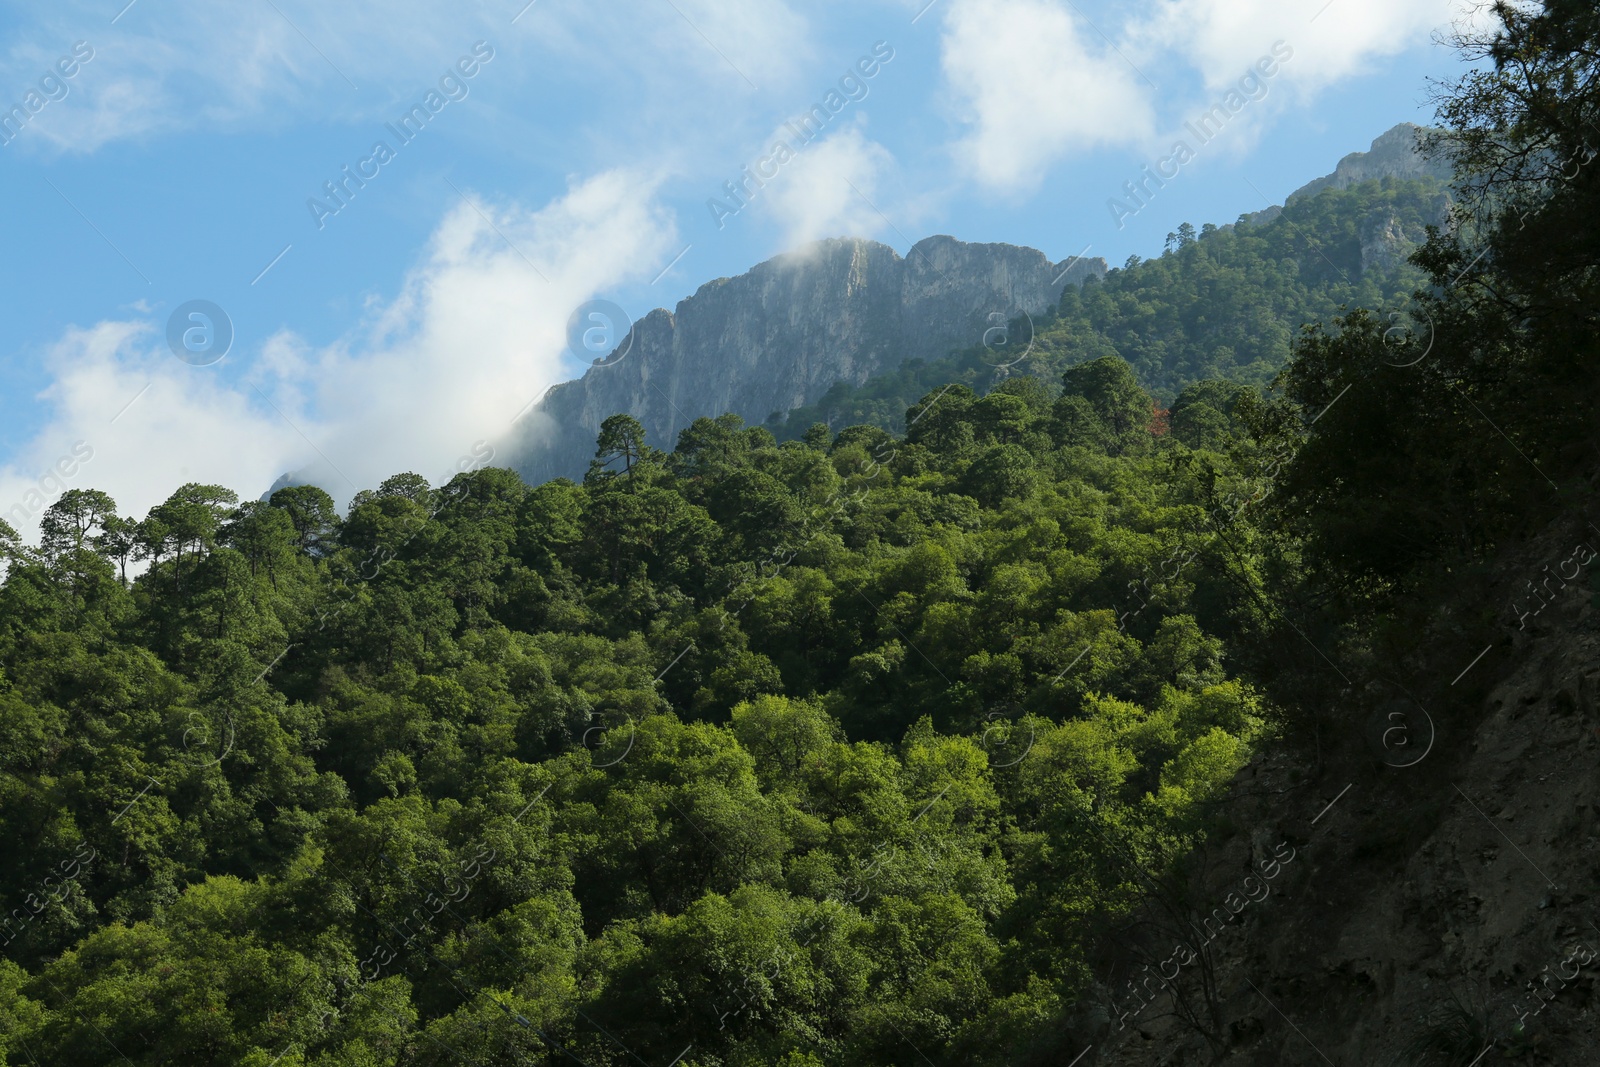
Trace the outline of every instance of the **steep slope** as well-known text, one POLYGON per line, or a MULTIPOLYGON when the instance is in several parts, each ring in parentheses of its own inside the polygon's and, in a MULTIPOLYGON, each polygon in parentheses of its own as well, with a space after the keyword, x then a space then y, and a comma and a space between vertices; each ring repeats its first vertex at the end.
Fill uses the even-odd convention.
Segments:
POLYGON ((1277 218, 1286 207, 1331 189, 1340 190, 1369 181, 1380 181, 1386 178, 1405 181, 1436 182, 1447 185, 1454 179, 1453 169, 1447 161, 1425 155, 1421 148, 1421 136, 1438 131, 1404 121, 1375 138, 1368 150, 1352 152, 1342 158, 1331 173, 1310 181, 1287 196, 1284 203, 1242 216, 1240 222, 1259 225, 1277 218))
POLYGON ((530 482, 583 473, 601 420, 624 411, 642 420, 651 444, 671 449, 678 433, 697 417, 734 412, 758 424, 769 414, 816 401, 836 382, 860 383, 912 356, 936 357, 980 343, 986 329, 1026 313, 1039 314, 1054 306, 1064 288, 1107 271, 1099 258, 1051 262, 1037 250, 1002 244, 970 244, 937 235, 918 242, 903 259, 889 246, 861 239, 831 239, 765 262, 739 277, 708 282, 671 312, 657 308, 635 324, 626 355, 590 369, 582 379, 553 387, 538 405, 537 436, 518 466, 530 482))
MULTIPOLYGON (((1401 123, 1376 138, 1368 151, 1351 153, 1343 158, 1332 173, 1307 184, 1286 198, 1286 206, 1330 189, 1341 190, 1366 182, 1388 178, 1406 181, 1434 181, 1447 186, 1453 179, 1452 168, 1446 160, 1428 157, 1421 150, 1421 137, 1431 131, 1410 123, 1401 123)), ((1360 231, 1362 268, 1393 269, 1424 238, 1414 227, 1407 228, 1395 213, 1377 213, 1363 220, 1360 231)), ((1442 217, 1430 221, 1442 223, 1442 217)))
POLYGON ((1330 1062, 1388 1065, 1600 1062, 1600 992, 1593 977, 1600 950, 1594 895, 1600 839, 1600 620, 1582 568, 1536 616, 1528 579, 1594 558, 1595 531, 1565 518, 1531 542, 1506 551, 1493 571, 1499 578, 1463 591, 1462 604, 1441 608, 1430 657, 1407 665, 1410 702, 1343 663, 1352 684, 1335 702, 1347 717, 1330 721, 1319 751, 1292 745, 1261 754, 1237 779, 1228 816, 1238 834, 1214 849, 1184 906, 1152 920, 1163 932, 1149 974, 1159 970, 1178 939, 1208 940, 1212 958, 1206 972, 1183 967, 1169 990, 1153 979, 1142 998, 1118 974, 1101 1006, 1081 1008, 1079 1032, 1099 1046, 1103 1063, 1129 1067, 1204 1063, 1253 1067, 1330 1062), (1293 856, 1232 919, 1225 904, 1280 841, 1293 856), (1463 635, 1467 602, 1498 605, 1488 647, 1463 635), (1173 1010, 1180 999, 1197 1010, 1198 1027, 1173 1010), (1385 710, 1405 706, 1395 733, 1385 710), (1204 918, 1219 907, 1226 924, 1204 918))

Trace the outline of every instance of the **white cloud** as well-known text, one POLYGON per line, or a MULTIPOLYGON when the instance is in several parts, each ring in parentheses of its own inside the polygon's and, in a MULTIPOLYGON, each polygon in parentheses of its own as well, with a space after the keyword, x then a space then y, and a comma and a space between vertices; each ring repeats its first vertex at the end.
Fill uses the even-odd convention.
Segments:
POLYGON ((303 470, 341 501, 391 474, 410 468, 439 483, 483 440, 496 448, 495 462, 506 462, 512 418, 563 377, 566 323, 573 309, 601 289, 648 274, 675 245, 675 229, 655 200, 657 177, 613 170, 572 186, 564 196, 535 212, 482 201, 458 205, 439 223, 424 261, 410 272, 399 295, 370 309, 366 321, 335 345, 316 351, 292 334, 279 334, 254 356, 233 352, 223 364, 196 368, 174 359, 151 321, 109 322, 67 332, 51 354, 52 383, 40 397, 51 411, 45 426, 0 474, 0 515, 17 503, 35 514, 64 487, 96 487, 111 493, 125 513, 141 514, 186 481, 219 482, 249 497, 265 490, 280 473, 303 470), (64 484, 39 485, 41 475, 82 440, 94 453, 64 484), (250 359, 242 385, 219 373, 227 362, 250 359))
POLYGON ((1164 0, 1135 34, 1140 51, 1174 53, 1199 72, 1208 88, 1215 89, 1235 81, 1279 39, 1295 49, 1295 60, 1285 66, 1285 78, 1311 92, 1370 70, 1374 61, 1428 43, 1430 31, 1449 24, 1460 12, 1435 0, 1334 0, 1320 13, 1310 4, 1285 4, 1278 0, 1164 0))
POLYGON ((411 467, 433 479, 478 441, 499 442, 502 463, 512 417, 562 378, 567 321, 573 309, 598 291, 627 278, 646 278, 671 251, 676 231, 654 201, 655 181, 634 172, 610 172, 573 187, 565 197, 535 214, 496 209, 474 197, 476 205, 495 218, 491 227, 471 205, 458 205, 436 231, 427 263, 413 273, 400 297, 374 314, 360 336, 319 355, 308 369, 318 407, 329 424, 322 451, 354 482, 368 487, 386 475, 411 467), (342 408, 350 413, 334 419, 327 415, 342 408))
MULTIPOLYGON (((889 150, 864 136, 864 123, 857 121, 803 147, 761 193, 766 199, 764 209, 782 226, 782 246, 789 249, 818 238, 832 236, 866 236, 878 233, 886 224, 874 205, 881 205, 880 181, 895 166, 889 150)), ((773 140, 784 137, 780 129, 773 140)))
POLYGON ((158 346, 157 331, 147 322, 104 322, 88 329, 70 328, 48 355, 54 380, 40 397, 53 413, 47 424, 0 473, 0 515, 26 536, 31 534, 43 509, 65 488, 103 488, 123 502, 149 508, 186 481, 223 482, 246 492, 275 478, 274 458, 293 454, 293 430, 255 410, 247 396, 219 386, 213 369, 189 367, 158 346))
POLYGON ((1458 27, 1483 31, 1494 22, 1481 0, 1334 0, 1319 12, 1317 2, 1287 5, 1280 0, 1145 0, 1122 9, 1120 21, 1098 13, 1092 25, 1079 6, 1062 0, 954 0, 944 9, 943 74, 963 129, 953 148, 969 175, 982 186, 1001 191, 1032 191, 1050 166, 1069 155, 1102 147, 1132 147, 1147 153, 1167 146, 1166 135, 1211 106, 1281 40, 1294 52, 1269 82, 1272 104, 1253 107, 1227 138, 1231 152, 1249 152, 1269 122, 1330 86, 1370 73, 1381 60, 1431 43, 1435 32, 1458 27))
POLYGON ((982 185, 1001 190, 1027 190, 1037 186, 1049 166, 1066 155, 1104 145, 1133 143, 1149 135, 1154 122, 1148 86, 1117 52, 1103 47, 1093 29, 1055 0, 954 0, 948 8, 942 45, 942 66, 969 132, 955 145, 958 158, 982 185))

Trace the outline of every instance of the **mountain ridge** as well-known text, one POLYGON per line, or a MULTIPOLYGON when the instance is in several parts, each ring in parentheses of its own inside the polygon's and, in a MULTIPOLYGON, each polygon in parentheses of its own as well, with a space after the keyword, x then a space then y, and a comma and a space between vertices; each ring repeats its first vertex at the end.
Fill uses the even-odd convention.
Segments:
POLYGON ((536 405, 534 438, 519 467, 531 481, 579 475, 586 466, 601 420, 623 411, 640 419, 650 440, 668 449, 695 418, 733 412, 752 422, 815 401, 838 380, 859 383, 914 356, 937 356, 982 343, 987 331, 1019 318, 1048 313, 1066 287, 1106 274, 1108 264, 1101 257, 1074 257, 1054 262, 1037 249, 1001 243, 968 243, 943 234, 918 241, 903 258, 889 245, 862 238, 829 238, 767 260, 736 276, 708 281, 670 311, 659 307, 638 320, 612 356, 576 380, 553 386, 536 405))
POLYGON ((1333 172, 1304 185, 1286 197, 1286 205, 1329 188, 1343 189, 1363 181, 1386 177, 1405 179, 1432 178, 1448 184, 1455 175, 1448 161, 1432 158, 1421 150, 1420 141, 1421 137, 1440 131, 1403 121, 1374 139, 1369 149, 1350 153, 1341 158, 1333 172))
MULTIPOLYGON (((865 238, 833 237, 769 258, 738 275, 706 281, 671 310, 658 307, 633 323, 628 337, 580 378, 552 386, 534 407, 514 465, 530 482, 582 477, 602 420, 622 412, 640 419, 650 443, 671 450, 679 433, 697 418, 732 413, 758 425, 770 415, 815 404, 838 383, 855 386, 894 370, 906 359, 935 359, 983 344, 993 327, 1053 311, 1065 289, 1109 273, 1104 257, 1070 257, 1055 263, 1031 246, 961 241, 947 234, 921 239, 902 257, 890 246, 865 238)), ((1448 180, 1449 165, 1427 158, 1418 147, 1424 128, 1406 121, 1377 136, 1369 149, 1344 155, 1332 171, 1300 187, 1284 199, 1286 205, 1376 178, 1448 180)), ((1417 241, 1388 217, 1366 220, 1361 236, 1361 265, 1393 269, 1417 241)), ((1283 205, 1241 216, 1240 224, 1261 225, 1278 217, 1283 205)))
POLYGON ((1447 162, 1431 158, 1421 150, 1421 137, 1441 131, 1407 122, 1397 124, 1374 139, 1368 149, 1350 152, 1341 158, 1332 172, 1306 183, 1287 195, 1283 205, 1273 205, 1260 211, 1248 213, 1240 219, 1247 224, 1259 224, 1276 218, 1286 206, 1330 189, 1344 189, 1364 181, 1388 177, 1407 180, 1432 179, 1448 185, 1454 178, 1453 168, 1447 162))

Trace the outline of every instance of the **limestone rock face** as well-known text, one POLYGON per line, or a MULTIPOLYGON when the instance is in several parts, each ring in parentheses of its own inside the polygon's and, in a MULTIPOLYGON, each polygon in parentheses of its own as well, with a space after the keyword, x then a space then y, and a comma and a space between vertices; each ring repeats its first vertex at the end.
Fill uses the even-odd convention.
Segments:
POLYGON ((917 243, 904 259, 886 245, 863 239, 829 239, 764 262, 741 276, 708 282, 671 312, 658 308, 636 322, 627 355, 591 368, 581 379, 552 387, 538 404, 539 439, 529 443, 517 466, 530 482, 583 474, 601 422, 612 414, 629 413, 642 421, 650 444, 670 451, 679 433, 696 418, 734 412, 759 425, 772 413, 817 401, 835 382, 861 383, 909 358, 934 358, 981 343, 986 329, 1053 308, 1064 287, 1107 272, 1104 259, 1074 258, 1054 264, 1038 250, 1005 244, 972 244, 937 235, 917 243))
POLYGON ((1401 265, 1413 249, 1424 240, 1426 235, 1424 230, 1409 231, 1392 211, 1386 211, 1363 221, 1359 231, 1361 246, 1361 269, 1363 274, 1372 270, 1388 272, 1401 265))

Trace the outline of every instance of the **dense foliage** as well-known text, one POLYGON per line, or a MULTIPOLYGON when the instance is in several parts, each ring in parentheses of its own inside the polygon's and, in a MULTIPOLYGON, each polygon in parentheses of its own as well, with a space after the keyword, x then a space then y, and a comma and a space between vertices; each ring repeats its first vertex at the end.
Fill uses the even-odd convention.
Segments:
MULTIPOLYGON (((1449 230, 1436 231, 1414 258, 1432 277, 1397 323, 1358 310, 1305 337, 1282 382, 1293 411, 1323 413, 1276 496, 1283 531, 1310 563, 1310 595, 1355 620, 1391 619, 1398 633, 1410 629, 1404 617, 1481 570, 1497 551, 1560 518, 1588 537, 1594 531, 1593 492, 1600 483, 1594 422, 1600 386, 1600 320, 1596 300, 1600 261, 1600 11, 1588 3, 1552 2, 1544 5, 1496 4, 1501 30, 1461 41, 1469 56, 1483 61, 1444 97, 1442 112, 1455 134, 1441 146, 1456 156, 1463 196, 1449 230)), ((1495 616, 1500 604, 1478 609, 1495 616)))
POLYGON ((52 507, 37 551, 15 545, 0 598, 0 828, 5 841, 0 1060, 11 1063, 364 1064, 561 1062, 850 1063, 1044 1061, 1075 1040, 1054 1021, 1088 985, 1094 940, 1134 904, 1136 871, 1163 867, 1195 841, 1269 716, 1259 695, 1228 672, 1223 637, 1251 624, 1197 531, 1215 493, 1260 472, 1246 445, 1237 461, 1150 433, 1152 403, 1119 360, 1076 367, 1061 391, 1029 378, 985 398, 954 386, 915 406, 903 440, 867 427, 786 445, 732 417, 698 421, 663 455, 625 415, 607 421, 589 477, 530 488, 505 469, 474 470, 437 489, 407 473, 359 495, 342 518, 321 490, 297 486, 245 504, 220 487, 188 485, 136 522, 100 492, 70 491, 52 507))

